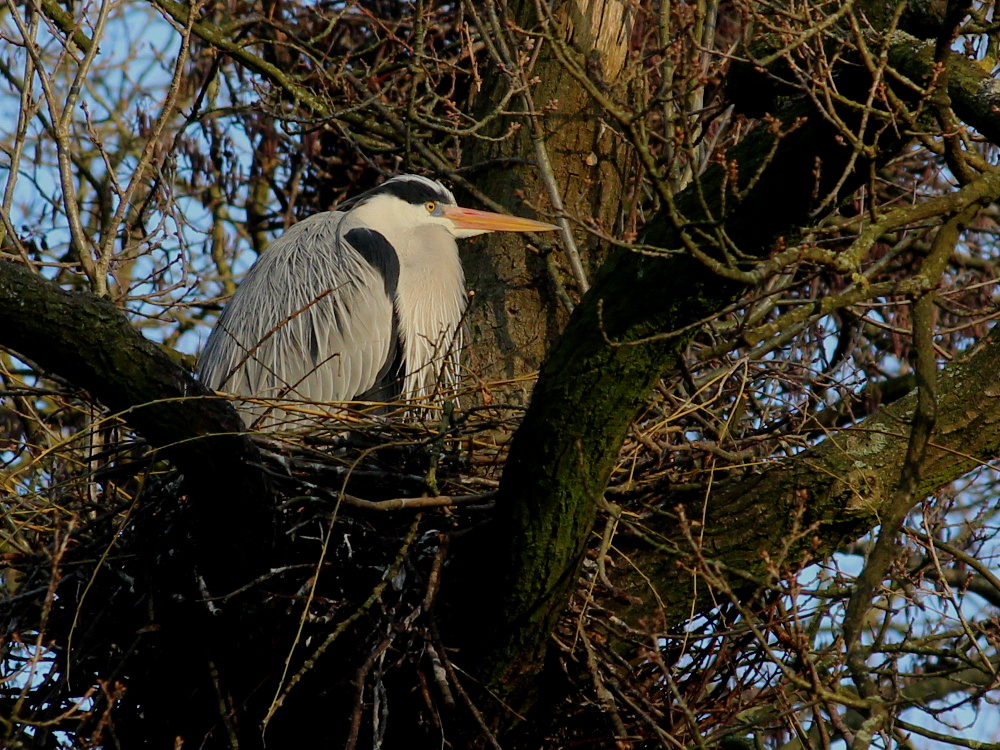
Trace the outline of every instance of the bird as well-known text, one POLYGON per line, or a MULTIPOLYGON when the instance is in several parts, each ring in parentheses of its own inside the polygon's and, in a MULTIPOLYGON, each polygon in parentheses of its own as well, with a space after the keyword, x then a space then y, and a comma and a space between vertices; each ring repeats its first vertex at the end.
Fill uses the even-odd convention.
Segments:
POLYGON ((436 180, 408 173, 392 177, 376 187, 343 202, 337 210, 313 214, 289 228, 261 253, 220 315, 196 364, 199 377, 208 388, 237 396, 236 405, 247 428, 271 431, 291 426, 297 419, 307 426, 317 420, 289 407, 292 401, 313 405, 341 402, 427 402, 438 390, 457 386, 463 319, 468 299, 456 241, 494 231, 537 232, 556 230, 554 225, 530 219, 459 207, 452 192, 436 180))

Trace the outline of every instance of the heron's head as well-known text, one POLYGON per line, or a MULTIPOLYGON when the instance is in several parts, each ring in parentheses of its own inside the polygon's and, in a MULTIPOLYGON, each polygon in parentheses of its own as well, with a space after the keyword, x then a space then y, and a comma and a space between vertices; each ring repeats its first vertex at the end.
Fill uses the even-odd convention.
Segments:
POLYGON ((494 231, 525 232, 550 231, 558 228, 554 225, 525 218, 459 207, 450 190, 437 181, 417 175, 400 175, 340 205, 338 210, 358 212, 363 220, 373 228, 390 224, 400 229, 418 230, 424 227, 439 226, 456 238, 466 238, 494 231))

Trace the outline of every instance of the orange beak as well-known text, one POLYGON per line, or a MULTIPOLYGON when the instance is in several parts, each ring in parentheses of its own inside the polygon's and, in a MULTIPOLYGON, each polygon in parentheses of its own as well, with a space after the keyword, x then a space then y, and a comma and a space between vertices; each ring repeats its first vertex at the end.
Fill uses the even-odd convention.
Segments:
POLYGON ((483 231, 532 232, 551 231, 559 228, 554 225, 520 217, 453 206, 444 206, 443 211, 444 216, 452 221, 456 228, 483 231))

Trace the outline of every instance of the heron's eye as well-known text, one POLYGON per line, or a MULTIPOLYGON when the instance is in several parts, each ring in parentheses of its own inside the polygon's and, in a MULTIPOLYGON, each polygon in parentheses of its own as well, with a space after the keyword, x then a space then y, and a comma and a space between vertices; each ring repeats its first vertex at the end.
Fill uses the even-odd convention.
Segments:
POLYGON ((434 213, 438 205, 433 201, 428 201, 425 205, 426 210, 430 213, 434 213))

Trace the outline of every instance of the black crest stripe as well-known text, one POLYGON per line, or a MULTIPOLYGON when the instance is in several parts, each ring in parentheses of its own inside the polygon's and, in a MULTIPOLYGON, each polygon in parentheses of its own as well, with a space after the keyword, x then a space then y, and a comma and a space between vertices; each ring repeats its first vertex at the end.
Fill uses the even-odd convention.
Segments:
POLYGON ((338 206, 338 210, 347 211, 379 195, 388 194, 415 205, 421 205, 430 201, 451 204, 454 199, 441 187, 433 183, 418 179, 394 178, 374 188, 343 202, 338 206))
POLYGON ((422 181, 401 179, 387 182, 373 190, 372 194, 388 194, 393 195, 411 204, 419 205, 430 201, 439 202, 450 202, 449 198, 438 189, 422 181))

